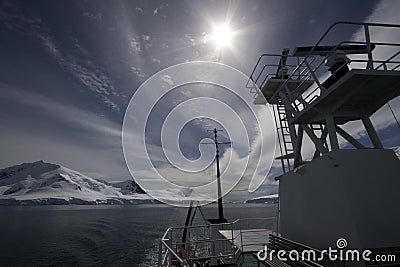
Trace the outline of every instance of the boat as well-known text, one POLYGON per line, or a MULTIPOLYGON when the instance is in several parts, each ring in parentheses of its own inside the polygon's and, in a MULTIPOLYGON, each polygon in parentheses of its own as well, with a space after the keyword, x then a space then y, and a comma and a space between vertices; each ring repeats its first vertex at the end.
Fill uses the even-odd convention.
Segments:
POLYGON ((400 43, 390 42, 376 38, 383 31, 389 31, 394 35, 400 36, 400 25, 377 23, 351 22, 340 21, 330 26, 314 45, 297 47, 292 51, 285 47, 280 54, 262 54, 256 63, 245 88, 254 93, 254 105, 272 105, 281 155, 276 158, 282 165, 282 175, 275 178, 279 183, 279 212, 274 229, 242 229, 243 220, 228 222, 222 215, 217 219, 205 219, 200 206, 190 206, 185 227, 169 227, 161 239, 159 266, 400 266, 400 215, 399 211, 400 161, 392 149, 384 147, 371 120, 371 116, 390 101, 400 95, 400 43), (331 31, 353 26, 362 38, 331 43, 331 31), (343 125, 356 120, 363 126, 363 133, 370 141, 368 146, 343 125), (308 138, 314 147, 313 156, 308 159, 304 150, 304 144, 308 138), (193 215, 198 210, 204 219, 204 225, 192 225, 193 215))

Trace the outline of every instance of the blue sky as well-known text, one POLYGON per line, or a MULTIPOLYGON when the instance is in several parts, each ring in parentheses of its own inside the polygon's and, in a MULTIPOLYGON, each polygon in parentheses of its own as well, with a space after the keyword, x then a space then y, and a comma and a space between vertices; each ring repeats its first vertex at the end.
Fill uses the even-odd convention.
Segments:
MULTIPOLYGON (((213 30, 213 26, 228 21, 235 34, 230 48, 224 49, 222 62, 246 74, 250 73, 259 55, 263 53, 280 53, 283 47, 292 48, 303 45, 313 45, 330 24, 340 20, 400 23, 399 3, 395 1, 322 1, 318 0, 298 1, 293 0, 273 1, 69 1, 17 1, 0 1, 0 93, 1 149, 0 168, 40 159, 61 164, 94 177, 112 181, 129 179, 130 175, 124 161, 121 142, 121 132, 124 115, 130 99, 141 84, 154 74, 172 65, 199 60, 215 62, 219 57, 214 43, 207 41, 213 30)), ((168 95, 160 101, 150 118, 152 122, 145 141, 156 150, 160 147, 158 131, 165 116, 177 103, 208 92, 212 96, 235 106, 235 100, 212 88, 182 88, 168 95)), ((207 129, 221 126, 212 121, 203 119, 193 121, 185 126, 180 137, 182 152, 186 157, 194 159, 199 156, 199 141, 209 135, 207 129)), ((386 109, 374 118, 387 147, 399 145, 399 130, 386 109)), ((276 185, 271 174, 259 194, 276 193, 276 185)), ((348 39, 355 35, 355 31, 341 31, 334 37, 348 39)), ((392 102, 395 113, 400 115, 398 98, 392 102)), ((237 195, 247 190, 237 188, 237 195)), ((227 136, 222 134, 222 140, 227 140, 227 136)))

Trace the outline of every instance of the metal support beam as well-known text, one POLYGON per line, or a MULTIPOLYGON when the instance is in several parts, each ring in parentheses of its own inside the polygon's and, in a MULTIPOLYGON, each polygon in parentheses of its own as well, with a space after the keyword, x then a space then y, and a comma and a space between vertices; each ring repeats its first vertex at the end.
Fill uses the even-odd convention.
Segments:
POLYGON ((371 121, 368 116, 364 116, 361 118, 364 125, 372 143, 374 146, 374 148, 381 149, 383 149, 383 146, 377 134, 371 121))
MULTIPOLYGON (((325 146, 323 147, 328 147, 326 140, 328 133, 326 125, 322 131, 321 136, 320 138, 319 138, 323 144, 325 146)), ((317 150, 316 150, 313 156, 313 160, 314 159, 320 156, 320 152, 317 150)))
POLYGON ((339 134, 352 145, 356 148, 359 149, 365 149, 368 147, 366 147, 354 138, 344 130, 340 127, 337 125, 336 124, 336 129, 338 134, 339 134))
POLYGON ((302 161, 301 155, 301 151, 303 139, 303 133, 304 131, 302 127, 300 125, 298 128, 297 140, 296 141, 294 155, 294 168, 298 167, 299 165, 302 161))
POLYGON ((320 152, 321 151, 317 150, 314 152, 313 159, 314 159, 320 156, 320 152))
POLYGON ((282 101, 282 103, 285 107, 286 108, 291 105, 291 101, 288 95, 283 92, 281 91, 283 90, 279 91, 278 95, 282 101))
POLYGON ((294 124, 292 123, 288 123, 288 125, 290 133, 291 139, 294 145, 297 141, 297 136, 294 124))
POLYGON ((337 150, 339 150, 339 145, 337 136, 336 131, 336 127, 332 114, 328 114, 330 115, 326 116, 326 126, 328 131, 330 143, 331 149, 332 151, 337 150))
POLYGON ((327 141, 326 141, 328 133, 328 131, 326 125, 325 126, 322 132, 321 137, 322 138, 320 138, 323 143, 325 146, 326 147, 328 147, 327 141))
POLYGON ((301 126, 313 142, 316 148, 320 153, 324 154, 329 152, 327 148, 325 146, 324 148, 323 142, 319 139, 318 138, 310 128, 306 125, 304 124, 299 125, 301 126))

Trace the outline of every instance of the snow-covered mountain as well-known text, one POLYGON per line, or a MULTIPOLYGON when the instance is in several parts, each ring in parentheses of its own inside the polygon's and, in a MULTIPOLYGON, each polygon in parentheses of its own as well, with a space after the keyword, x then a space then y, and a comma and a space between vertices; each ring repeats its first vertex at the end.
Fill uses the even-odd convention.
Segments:
POLYGON ((123 204, 151 202, 151 198, 145 194, 141 188, 132 181, 127 181, 114 184, 94 179, 78 172, 59 165, 40 161, 30 163, 25 163, 0 170, 0 204, 6 205, 17 204, 123 204))
POLYGON ((277 194, 272 194, 274 195, 270 195, 258 197, 250 199, 245 201, 245 203, 278 203, 279 201, 279 195, 277 194))
POLYGON ((128 180, 126 181, 113 183, 109 183, 105 182, 105 183, 117 188, 120 188, 122 193, 125 194, 131 194, 135 193, 144 194, 145 192, 141 187, 132 180, 128 180))

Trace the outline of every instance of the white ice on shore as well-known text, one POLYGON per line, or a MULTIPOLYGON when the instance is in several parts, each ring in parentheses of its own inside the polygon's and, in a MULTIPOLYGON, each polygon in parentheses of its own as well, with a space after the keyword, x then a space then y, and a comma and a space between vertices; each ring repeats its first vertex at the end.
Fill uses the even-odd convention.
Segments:
POLYGON ((135 201, 141 202, 152 199, 148 195, 140 193, 131 181, 127 181, 115 184, 104 182, 87 176, 78 172, 59 165, 40 161, 30 163, 25 163, 0 170, 0 202, 6 202, 13 199, 17 203, 23 201, 27 202, 35 200, 39 203, 46 202, 51 202, 55 200, 63 200, 67 204, 72 200, 76 203, 108 203, 111 201, 125 203, 135 203, 135 201))

